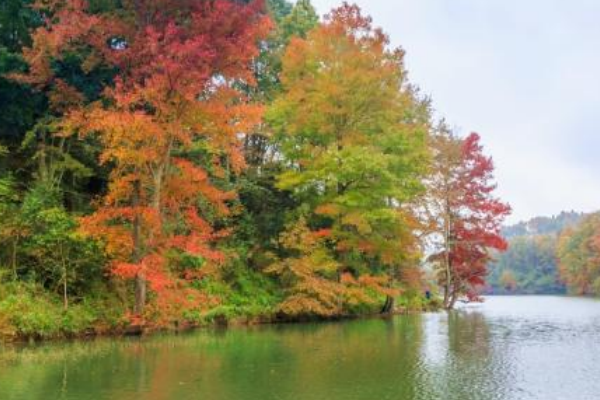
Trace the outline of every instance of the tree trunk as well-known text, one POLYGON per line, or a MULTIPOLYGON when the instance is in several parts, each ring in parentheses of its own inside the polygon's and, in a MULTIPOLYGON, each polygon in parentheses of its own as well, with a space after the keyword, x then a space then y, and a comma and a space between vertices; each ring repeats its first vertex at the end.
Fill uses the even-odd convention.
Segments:
POLYGON ((135 299, 135 311, 134 309, 135 314, 139 316, 143 315, 144 310, 146 301, 146 292, 147 284, 144 272, 139 272, 136 278, 135 299))
POLYGON ((17 270, 17 252, 19 236, 17 235, 16 235, 13 240, 12 253, 12 263, 13 277, 15 281, 18 279, 17 270))
POLYGON ((445 250, 444 259, 445 273, 444 296, 443 305, 447 310, 449 306, 451 294, 452 278, 452 272, 450 256, 451 247, 450 238, 451 222, 450 220, 451 216, 449 195, 446 193, 445 206, 444 231, 444 242, 445 250))
POLYGON ((451 310, 454 308, 455 304, 458 299, 459 291, 457 288, 454 288, 450 297, 448 305, 446 307, 447 310, 451 310))
POLYGON ((395 307, 395 298, 392 296, 387 295, 389 296, 386 296, 386 300, 384 305, 381 310, 382 315, 383 314, 391 314, 393 311, 395 307))
MULTIPOLYGON (((395 307, 395 297, 386 294, 386 298, 385 303, 381 311, 382 314, 390 314, 394 311, 395 307)), ((395 281, 396 270, 394 268, 390 268, 389 271, 389 285, 388 285, 390 289, 394 289, 393 288, 395 281)))
MULTIPOLYGON (((147 285, 144 271, 139 271, 136 277, 135 286, 135 300, 134 313, 138 316, 143 314, 146 301, 146 285, 147 285)), ((133 234, 134 250, 133 259, 134 263, 138 263, 142 260, 141 237, 141 223, 138 209, 135 213, 133 224, 133 234)), ((140 184, 139 180, 134 182, 133 200, 132 204, 134 208, 139 207, 140 197, 140 184)))
POLYGON ((65 310, 67 310, 69 305, 68 298, 68 275, 67 262, 65 258, 64 253, 63 247, 61 244, 60 249, 62 265, 62 269, 63 293, 63 305, 65 310))
POLYGON ((67 291, 68 287, 66 277, 66 271, 64 271, 63 286, 63 305, 65 310, 67 310, 69 305, 68 298, 68 293, 67 291))
MULTIPOLYGON (((446 309, 451 309, 450 304, 454 295, 452 288, 452 279, 447 279, 445 283, 443 288, 444 292, 443 307, 446 309)), ((448 273, 450 272, 445 272, 448 273)))

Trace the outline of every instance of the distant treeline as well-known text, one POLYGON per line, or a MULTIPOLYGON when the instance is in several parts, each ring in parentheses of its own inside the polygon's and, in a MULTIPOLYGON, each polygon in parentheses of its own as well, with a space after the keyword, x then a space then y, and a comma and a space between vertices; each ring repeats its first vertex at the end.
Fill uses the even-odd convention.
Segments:
POLYGON ((600 295, 600 230, 598 214, 587 214, 572 212, 564 212, 554 217, 537 217, 527 221, 503 228, 503 233, 508 240, 510 246, 506 252, 495 257, 496 261, 491 263, 488 292, 499 294, 563 294, 563 293, 600 295))

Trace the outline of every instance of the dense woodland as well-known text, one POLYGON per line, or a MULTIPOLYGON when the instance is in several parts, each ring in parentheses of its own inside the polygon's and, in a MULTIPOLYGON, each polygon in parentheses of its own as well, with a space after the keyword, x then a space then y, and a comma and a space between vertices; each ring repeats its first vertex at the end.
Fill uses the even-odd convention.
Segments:
MULTIPOLYGON (((432 306, 451 308, 460 297, 476 298, 484 284, 491 252, 507 248, 499 229, 510 208, 494 196, 493 163, 484 153, 477 133, 461 138, 433 118, 430 102, 407 78, 403 50, 392 48, 387 37, 356 6, 344 4, 320 20, 308 0, 288 1, 178 0, 4 0, 0 6, 0 332, 4 336, 41 337, 122 331, 128 327, 178 327, 239 319, 246 321, 327 318, 432 306)), ((568 252, 588 230, 560 239, 564 255, 568 252)))

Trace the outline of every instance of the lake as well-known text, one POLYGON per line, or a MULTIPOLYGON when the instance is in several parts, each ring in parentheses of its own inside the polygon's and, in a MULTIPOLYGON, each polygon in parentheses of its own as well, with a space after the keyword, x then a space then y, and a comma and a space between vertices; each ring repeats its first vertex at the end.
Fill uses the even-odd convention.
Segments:
POLYGON ((5 347, 0 350, 0 400, 134 400, 138 399, 161 400, 395 400, 428 399, 593 400, 600 399, 600 301, 582 298, 541 296, 529 297, 513 296, 509 297, 488 297, 483 304, 465 305, 456 311, 334 323, 269 326, 223 330, 207 330, 177 335, 164 335, 138 339, 99 339, 94 341, 30 346, 23 348, 5 347))

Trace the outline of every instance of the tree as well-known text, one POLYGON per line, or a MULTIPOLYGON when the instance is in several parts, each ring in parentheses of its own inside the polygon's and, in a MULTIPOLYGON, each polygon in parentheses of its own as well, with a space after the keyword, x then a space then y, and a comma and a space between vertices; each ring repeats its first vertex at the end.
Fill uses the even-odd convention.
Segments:
POLYGON ((463 139, 456 138, 443 124, 431 141, 434 154, 431 174, 428 180, 427 206, 430 218, 429 224, 435 249, 429 259, 437 266, 439 279, 444 293, 444 306, 450 310, 461 295, 465 295, 470 299, 475 299, 479 289, 485 284, 486 266, 491 258, 490 250, 506 250, 506 243, 500 232, 501 223, 510 210, 509 206, 503 203, 492 194, 496 186, 493 182, 493 161, 484 155, 479 135, 474 133, 463 139))
POLYGON ((60 199, 60 194, 57 190, 41 185, 33 187, 26 195, 17 216, 18 225, 20 229, 18 238, 21 243, 21 257, 24 261, 25 267, 20 269, 20 274, 26 274, 38 281, 45 287, 61 295, 64 308, 68 308, 70 295, 82 295, 91 287, 91 283, 101 272, 101 266, 104 261, 101 253, 96 244, 77 231, 78 223, 76 218, 68 213, 62 205, 60 199))
POLYGON ((343 312, 340 297, 346 293, 345 287, 334 279, 338 269, 338 264, 327 249, 326 237, 318 232, 312 232, 307 225, 305 220, 302 216, 298 221, 293 222, 280 237, 280 243, 287 251, 286 255, 271 265, 267 271, 278 275, 287 291, 285 300, 279 305, 279 311, 288 316, 319 316, 323 317, 339 315, 343 312))
POLYGON ((298 0, 288 15, 283 18, 280 24, 280 34, 281 38, 286 45, 294 37, 305 38, 308 33, 318 25, 319 18, 314 8, 309 0, 298 0))
POLYGON ((21 49, 22 47, 30 44, 29 30, 39 22, 36 13, 30 7, 33 0, 5 0, 0 7, 0 47, 4 47, 11 52, 15 52, 21 49))
POLYGON ((5 157, 0 168, 13 171, 22 170, 25 159, 18 157, 14 151, 20 144, 26 131, 34 125, 35 120, 44 109, 44 104, 40 96, 36 94, 26 85, 8 79, 7 74, 23 72, 27 66, 21 55, 22 47, 30 45, 30 30, 39 24, 39 19, 31 6, 31 0, 4 0, 0 5, 0 105, 0 144, 5 146, 12 151, 11 157, 5 157))
MULTIPOLYGON (((169 296, 183 286, 182 279, 194 274, 171 265, 175 254, 188 254, 201 260, 205 270, 223 261, 223 256, 211 243, 227 233, 212 226, 210 219, 228 213, 227 202, 236 194, 218 189, 215 181, 229 173, 238 173, 245 167, 238 133, 249 131, 259 120, 261 108, 249 102, 238 86, 255 82, 250 62, 258 53, 256 44, 265 34, 269 24, 257 2, 244 5, 224 0, 174 2, 167 0, 151 3, 136 2, 126 5, 123 14, 92 13, 84 2, 73 0, 53 9, 53 19, 34 34, 34 46, 26 52, 31 72, 22 79, 43 88, 50 87, 52 100, 62 113, 59 136, 79 135, 97 137, 102 146, 99 162, 112 165, 107 193, 99 203, 96 213, 83 219, 83 228, 90 235, 104 241, 108 253, 114 261, 111 269, 116 275, 136 280, 135 314, 143 317, 148 282, 154 293, 169 296), (101 101, 93 102, 76 87, 60 79, 49 66, 56 60, 63 60, 70 49, 89 48, 81 68, 115 68, 114 86, 105 85, 101 101)), ((182 295, 176 300, 184 302, 189 295, 182 295)))
MULTIPOLYGON (((12 270, 13 279, 17 279, 17 253, 20 239, 23 232, 23 228, 18 217, 19 204, 18 202, 19 198, 16 191, 13 178, 9 175, 3 175, 0 178, 0 242, 5 244, 4 248, 8 249, 5 259, 9 261, 5 264, 10 266, 12 270)), ((5 147, 0 146, 0 159, 5 157, 8 153, 5 147)))
POLYGON ((402 265, 413 260, 418 251, 412 232, 412 215, 407 205, 419 193, 427 159, 426 136, 429 120, 427 103, 418 97, 414 88, 407 83, 402 50, 388 50, 388 37, 373 27, 369 18, 362 16, 358 7, 345 5, 333 11, 320 26, 308 33, 307 38, 293 37, 283 60, 282 79, 283 91, 268 111, 268 120, 276 133, 276 139, 289 166, 278 178, 278 187, 291 193, 311 211, 307 222, 311 229, 325 231, 330 235, 331 250, 338 265, 336 276, 339 281, 343 275, 358 277, 364 274, 387 275, 391 286, 394 273, 402 265))
POLYGON ((560 235, 557 253, 560 277, 566 284, 570 292, 582 295, 591 294, 600 295, 600 214, 596 213, 587 216, 575 227, 568 228, 560 235))
POLYGON ((15 281, 21 277, 37 282, 46 288, 61 295, 65 309, 69 306, 69 294, 81 294, 90 287, 90 283, 95 277, 103 260, 94 243, 77 232, 77 222, 75 217, 69 214, 61 204, 59 192, 55 189, 41 184, 34 186, 24 194, 21 200, 16 193, 12 180, 8 178, 0 179, 0 242, 6 243, 7 252, 6 257, 11 268, 12 276, 15 281))
POLYGON ((502 272, 502 274, 500 278, 500 283, 504 288, 506 291, 510 292, 514 292, 517 287, 517 282, 514 274, 511 270, 507 269, 502 272))

